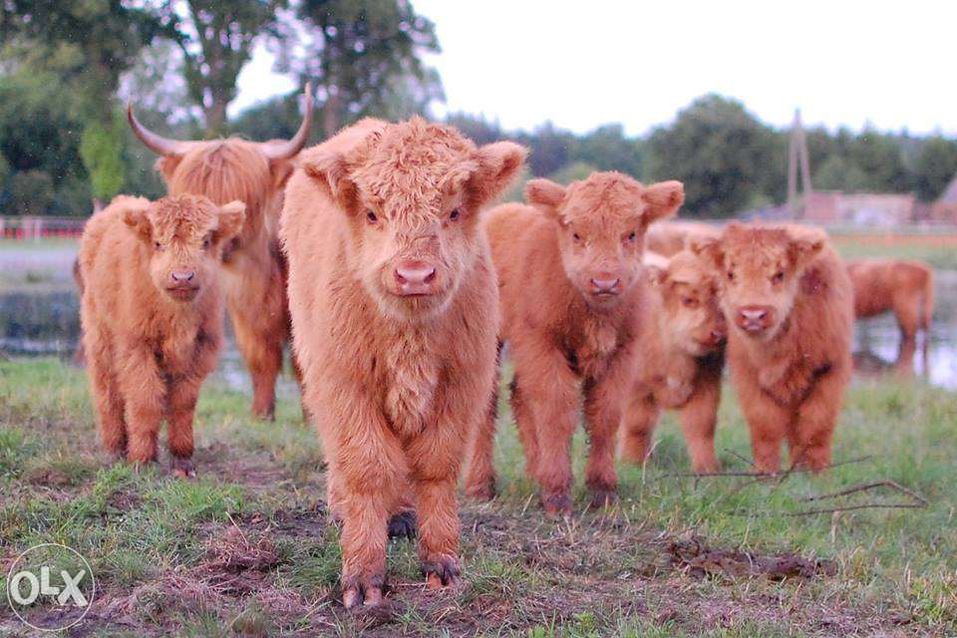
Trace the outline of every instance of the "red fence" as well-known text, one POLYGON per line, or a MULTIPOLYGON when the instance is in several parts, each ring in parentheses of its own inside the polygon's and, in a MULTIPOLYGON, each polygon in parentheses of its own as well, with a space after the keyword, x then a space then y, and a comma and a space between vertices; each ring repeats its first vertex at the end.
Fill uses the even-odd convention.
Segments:
POLYGON ((43 238, 78 238, 82 233, 86 220, 81 218, 57 217, 0 217, 0 238, 19 240, 37 240, 43 238))

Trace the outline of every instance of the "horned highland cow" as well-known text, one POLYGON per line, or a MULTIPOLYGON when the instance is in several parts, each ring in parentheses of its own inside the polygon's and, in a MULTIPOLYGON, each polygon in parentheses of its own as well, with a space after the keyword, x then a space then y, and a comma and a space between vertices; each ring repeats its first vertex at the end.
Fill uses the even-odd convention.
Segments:
POLYGON ((642 315, 638 345, 641 355, 633 392, 625 408, 620 439, 620 455, 623 460, 641 464, 649 453, 652 434, 663 409, 677 409, 693 470, 698 473, 716 472, 719 468, 714 449, 714 438, 724 362, 724 348, 727 332, 724 316, 719 306, 717 277, 712 264, 684 249, 671 258, 652 261, 646 252, 645 266, 651 289, 645 305, 640 308, 642 315))
POLYGON ((242 231, 224 250, 224 280, 227 307, 239 349, 251 373, 253 386, 252 412, 259 418, 273 419, 275 409, 275 383, 282 366, 283 346, 289 339, 289 318, 286 295, 285 264, 278 246, 277 234, 285 184, 292 172, 294 159, 307 142, 312 119, 313 101, 308 84, 305 91, 305 112, 302 124, 292 139, 258 143, 236 138, 207 141, 179 141, 165 138, 145 128, 134 116, 131 105, 128 109, 128 118, 133 131, 146 147, 161 156, 156 165, 166 183, 169 195, 193 194, 205 196, 218 205, 237 200, 246 203, 246 221, 242 231))
POLYGON ((245 205, 238 201, 219 207, 204 197, 186 196, 149 200, 121 195, 87 222, 80 244, 79 265, 83 289, 81 315, 88 374, 97 411, 102 444, 111 455, 142 464, 157 460, 157 437, 163 420, 167 423, 171 471, 181 477, 193 476, 193 414, 202 381, 215 367, 223 330, 223 294, 220 283, 221 251, 242 229, 245 205))
POLYGON ((710 259, 721 276, 720 300, 730 327, 727 353, 732 379, 750 430, 755 467, 759 472, 776 473, 780 468, 781 441, 788 440, 792 467, 804 467, 817 471, 830 465, 833 434, 852 369, 851 346, 853 315, 853 290, 845 267, 822 230, 795 226, 767 226, 732 223, 717 239, 698 239, 691 243, 693 251, 710 259))
MULTIPOLYGON (((641 263, 645 231, 651 222, 673 215, 683 202, 683 184, 672 181, 646 186, 620 173, 601 172, 565 187, 545 179, 530 180, 525 193, 528 204, 504 204, 491 212, 486 225, 499 282, 503 316, 500 339, 508 343, 515 371, 510 398, 526 460, 526 472, 539 484, 541 501, 548 514, 570 514, 572 475, 570 447, 582 405, 590 443, 585 479, 596 507, 615 499, 617 483, 614 461, 615 443, 624 400, 631 391, 639 355, 640 307, 646 302, 641 263)), ((492 454, 495 426, 495 410, 490 410, 472 446, 466 489, 471 496, 487 498, 495 494, 492 454)))
POLYGON ((328 465, 329 502, 334 517, 342 521, 342 594, 345 607, 381 602, 386 572, 387 522, 413 505, 417 513, 419 558, 430 589, 456 583, 460 572, 456 485, 465 447, 492 393, 498 308, 494 269, 479 224, 480 210, 509 184, 524 164, 525 148, 505 141, 478 147, 451 128, 415 118, 395 125, 367 119, 301 155, 302 166, 289 181, 280 233, 289 262, 289 293, 295 349, 303 369, 305 400, 316 422, 328 465))

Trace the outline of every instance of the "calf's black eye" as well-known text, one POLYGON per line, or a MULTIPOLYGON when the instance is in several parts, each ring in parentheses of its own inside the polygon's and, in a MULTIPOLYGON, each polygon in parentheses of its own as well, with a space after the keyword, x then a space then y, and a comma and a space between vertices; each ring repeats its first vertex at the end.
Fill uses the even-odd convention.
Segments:
POLYGON ((459 219, 461 214, 459 209, 456 209, 452 210, 449 216, 450 221, 455 221, 459 219))
POLYGON ((771 280, 773 284, 779 284, 783 282, 784 278, 784 272, 780 271, 773 275, 773 276, 771 280))
POLYGON ((368 210, 366 215, 367 219, 370 223, 376 223, 378 219, 376 214, 374 212, 370 210, 369 212, 368 210))
POLYGON ((637 236, 636 232, 631 232, 628 236, 628 240, 631 241, 635 241, 637 237, 637 236))

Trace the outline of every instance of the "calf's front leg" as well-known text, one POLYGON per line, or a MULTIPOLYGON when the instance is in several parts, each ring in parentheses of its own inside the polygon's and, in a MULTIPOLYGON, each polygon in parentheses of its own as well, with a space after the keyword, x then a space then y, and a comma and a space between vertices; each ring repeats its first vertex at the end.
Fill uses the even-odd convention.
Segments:
POLYGON ((122 346, 119 358, 122 363, 118 378, 125 405, 125 419, 128 431, 127 459, 133 463, 144 464, 156 461, 157 455, 157 437, 163 419, 166 414, 166 385, 158 365, 155 354, 148 344, 134 343, 122 346))

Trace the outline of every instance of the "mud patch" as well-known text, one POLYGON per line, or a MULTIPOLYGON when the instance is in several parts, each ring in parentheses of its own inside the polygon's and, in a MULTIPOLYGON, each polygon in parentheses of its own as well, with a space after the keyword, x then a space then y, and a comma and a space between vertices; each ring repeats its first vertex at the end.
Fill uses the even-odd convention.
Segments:
POLYGON ((667 550, 673 565, 695 577, 716 576, 734 579, 758 576, 764 576, 771 580, 778 581, 795 578, 833 577, 837 572, 837 566, 834 561, 819 559, 807 559, 791 553, 765 556, 737 550, 717 549, 709 547, 698 537, 687 539, 674 539, 669 542, 667 550))

